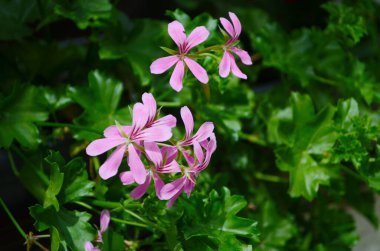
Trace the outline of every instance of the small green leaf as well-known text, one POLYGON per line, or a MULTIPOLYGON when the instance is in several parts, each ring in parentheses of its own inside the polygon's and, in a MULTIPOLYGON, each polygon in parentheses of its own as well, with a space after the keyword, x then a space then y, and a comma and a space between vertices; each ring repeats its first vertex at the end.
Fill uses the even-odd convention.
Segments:
POLYGON ((216 191, 212 191, 208 199, 203 201, 198 198, 192 198, 191 204, 186 204, 184 217, 183 230, 185 239, 188 241, 193 238, 198 237, 206 237, 211 240, 215 238, 218 246, 223 247, 227 245, 226 242, 231 243, 235 246, 230 248, 241 248, 243 244, 235 237, 237 236, 244 237, 252 241, 257 241, 258 237, 257 222, 251 219, 239 217, 235 215, 244 208, 247 204, 243 197, 235 195, 231 196, 228 189, 224 187, 222 195, 219 195, 216 191))
MULTIPOLYGON (((43 231, 49 228, 55 227, 59 234, 59 237, 60 242, 66 245, 70 248, 75 251, 82 251, 84 246, 85 241, 92 240, 95 238, 95 231, 88 222, 91 216, 88 213, 75 211, 69 211, 63 208, 61 208, 58 212, 52 207, 44 208, 40 205, 36 205, 29 208, 30 213, 32 217, 36 220, 35 226, 38 231, 43 231)), ((59 238, 55 237, 56 241, 59 238)))
POLYGON ((0 106, 0 147, 9 148, 13 141, 16 140, 25 147, 34 148, 41 142, 38 129, 34 122, 44 121, 48 118, 48 114, 44 108, 43 102, 40 96, 41 94, 39 88, 30 85, 26 86, 16 86, 11 94, 6 96, 1 97, 0 106))

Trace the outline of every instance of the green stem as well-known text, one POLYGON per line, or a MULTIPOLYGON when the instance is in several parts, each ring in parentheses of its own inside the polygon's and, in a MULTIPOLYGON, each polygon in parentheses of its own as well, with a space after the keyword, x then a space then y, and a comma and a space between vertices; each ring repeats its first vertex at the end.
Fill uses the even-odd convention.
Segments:
POLYGON ((254 175, 256 176, 254 177, 260 180, 272 182, 279 183, 288 183, 288 180, 285 178, 279 177, 279 176, 264 174, 260 172, 256 172, 254 175))
POLYGON ((159 101, 157 102, 159 106, 168 107, 180 107, 182 104, 179 102, 169 102, 159 101))
POLYGON ((6 213, 18 231, 22 236, 23 238, 28 239, 28 236, 21 227, 13 216, 8 208, 1 197, 0 198, 0 203, 6 213))
POLYGON ((358 179, 359 180, 363 181, 363 182, 367 183, 367 180, 352 170, 351 169, 344 165, 340 165, 340 166, 342 169, 344 171, 350 175, 358 179))
POLYGON ((65 123, 47 122, 36 122, 37 125, 45 127, 66 127, 74 129, 82 130, 94 133, 101 135, 103 133, 97 130, 82 126, 75 125, 73 124, 65 123))
POLYGON ((14 175, 18 177, 19 175, 19 171, 17 170, 12 154, 9 150, 7 152, 9 161, 12 171, 13 171, 14 175))
MULTIPOLYGON (((34 164, 30 162, 30 161, 17 147, 13 146, 12 145, 12 150, 28 165, 34 165, 34 164)), ((40 178, 43 183, 47 186, 49 185, 49 179, 42 171, 37 169, 38 168, 34 168, 35 172, 36 175, 40 178)))
POLYGON ((196 54, 201 54, 205 52, 207 52, 213 50, 218 50, 223 48, 223 45, 216 45, 208 47, 207 47, 201 50, 196 52, 196 54))
MULTIPOLYGON (((114 217, 111 217, 111 221, 112 220, 115 222, 123 223, 124 224, 136 226, 141 227, 143 227, 147 229, 151 229, 151 226, 148 226, 148 225, 136 222, 130 221, 125 220, 114 217)), ((74 203, 83 207, 87 209, 97 213, 98 214, 100 214, 100 211, 92 207, 92 206, 80 201, 76 201, 72 203, 74 203)), ((121 206, 120 203, 118 203, 119 207, 121 206)), ((100 204, 104 205, 103 203, 100 204)))

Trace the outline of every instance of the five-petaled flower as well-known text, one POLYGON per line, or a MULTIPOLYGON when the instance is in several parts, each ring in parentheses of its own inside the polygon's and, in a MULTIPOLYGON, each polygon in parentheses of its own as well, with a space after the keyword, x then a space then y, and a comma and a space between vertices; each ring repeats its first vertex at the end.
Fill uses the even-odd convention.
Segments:
POLYGON ((139 156, 139 149, 144 141, 155 142, 161 142, 170 139, 172 135, 171 128, 176 126, 176 118, 171 114, 157 120, 157 113, 156 102, 152 94, 144 93, 142 97, 143 103, 136 103, 133 108, 133 112, 132 126, 111 126, 105 129, 104 134, 105 138, 96 140, 90 143, 86 149, 87 154, 91 156, 97 156, 117 146, 116 150, 115 150, 102 165, 99 170, 99 174, 103 179, 107 179, 117 174, 117 172, 125 153, 128 152, 128 157, 127 161, 134 179, 139 184, 143 184, 146 179, 146 170, 139 156))
POLYGON ((209 79, 206 70, 199 64, 188 56, 189 51, 194 47, 205 41, 209 35, 209 32, 204 26, 196 27, 187 38, 183 25, 179 21, 174 21, 168 24, 168 32, 170 36, 178 46, 179 50, 177 55, 174 55, 160 58, 156 60, 151 64, 150 69, 151 73, 156 74, 161 74, 165 72, 169 69, 175 64, 176 65, 170 79, 170 84, 175 91, 179 92, 183 87, 183 80, 185 72, 185 64, 193 74, 201 83, 206 84, 209 79))
POLYGON ((206 168, 209 164, 212 155, 216 149, 216 141, 215 134, 211 133, 210 140, 204 140, 201 145, 196 141, 194 141, 194 152, 196 157, 195 159, 187 158, 186 159, 190 168, 184 169, 184 175, 180 178, 174 181, 163 186, 161 190, 161 199, 166 200, 170 200, 168 204, 169 209, 173 205, 174 201, 178 198, 183 190, 187 195, 189 197, 195 186, 196 182, 196 178, 198 174, 206 168), (205 149, 205 154, 203 149, 205 149))
POLYGON ((236 54, 241 59, 242 63, 247 65, 251 65, 252 63, 251 57, 249 55, 246 51, 234 46, 234 43, 238 40, 241 33, 241 24, 239 20, 235 14, 229 11, 230 20, 231 18, 232 23, 226 19, 222 17, 220 21, 223 27, 231 37, 228 39, 223 47, 224 49, 224 54, 219 66, 219 73, 221 77, 227 77, 231 71, 236 76, 243 79, 247 79, 247 76, 243 73, 241 71, 236 64, 235 59, 232 53, 236 54))
MULTIPOLYGON (((146 171, 146 179, 145 183, 140 185, 134 189, 131 193, 131 197, 135 199, 141 198, 146 192, 150 184, 152 179, 154 180, 156 195, 161 200, 160 192, 164 184, 158 173, 175 173, 181 171, 179 165, 175 159, 177 156, 177 152, 171 147, 164 147, 160 149, 155 142, 144 142, 144 149, 148 159, 153 163, 150 169, 146 171)), ((130 171, 127 171, 120 174, 120 178, 123 184, 127 185, 131 184, 135 182, 132 175, 130 171)))

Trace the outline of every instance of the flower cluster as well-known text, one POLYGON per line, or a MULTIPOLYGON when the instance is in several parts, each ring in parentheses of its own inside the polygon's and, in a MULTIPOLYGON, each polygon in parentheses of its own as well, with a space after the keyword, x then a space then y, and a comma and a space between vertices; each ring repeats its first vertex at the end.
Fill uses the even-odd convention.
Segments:
MULTIPOLYGON (((100 217, 100 228, 98 231, 98 233, 95 241, 99 243, 103 243, 103 241, 102 237, 104 233, 108 228, 110 220, 110 213, 109 211, 105 209, 106 210, 102 210, 100 217)), ((100 249, 92 244, 92 242, 88 241, 86 241, 85 244, 85 251, 100 251, 100 249)))
POLYGON ((187 67, 198 80, 204 84, 208 83, 209 78, 205 69, 195 61, 195 59, 203 56, 205 51, 221 51, 223 55, 219 64, 219 75, 224 78, 228 76, 230 72, 237 77, 244 79, 248 78, 238 67, 235 60, 234 54, 238 56, 244 65, 251 65, 252 61, 250 56, 248 53, 237 46, 239 37, 242 29, 240 21, 234 13, 229 12, 229 15, 232 22, 224 18, 220 18, 221 24, 227 33, 223 32, 227 37, 223 45, 214 45, 193 54, 189 53, 192 48, 204 42, 208 38, 209 32, 204 26, 196 27, 187 37, 184 28, 180 22, 176 21, 169 23, 168 28, 168 33, 178 47, 178 51, 167 50, 173 55, 157 59, 151 64, 150 69, 151 73, 156 74, 161 74, 165 72, 175 65, 174 69, 169 82, 172 88, 178 92, 183 88, 183 80, 185 73, 185 67, 187 67))
POLYGON ((216 148, 216 139, 213 131, 215 126, 210 122, 203 123, 195 134, 193 134, 194 124, 192 113, 187 106, 181 108, 181 115, 186 131, 184 138, 176 142, 172 139, 172 130, 176 125, 176 117, 169 115, 159 118, 155 99, 152 94, 144 93, 142 97, 142 103, 135 103, 132 113, 132 125, 117 125, 106 128, 104 132, 104 138, 95 140, 87 146, 86 151, 89 156, 96 156, 102 154, 115 147, 115 149, 105 162, 100 167, 99 172, 100 178, 107 179, 116 175, 124 157, 127 156, 127 163, 131 170, 119 173, 120 181, 126 186, 137 182, 138 186, 130 193, 133 198, 138 199, 144 195, 153 179, 157 197, 162 200, 170 200, 167 207, 171 207, 183 190, 189 197, 194 188, 197 175, 207 167, 216 148), (166 185, 163 179, 165 174, 181 174, 180 178, 166 185))

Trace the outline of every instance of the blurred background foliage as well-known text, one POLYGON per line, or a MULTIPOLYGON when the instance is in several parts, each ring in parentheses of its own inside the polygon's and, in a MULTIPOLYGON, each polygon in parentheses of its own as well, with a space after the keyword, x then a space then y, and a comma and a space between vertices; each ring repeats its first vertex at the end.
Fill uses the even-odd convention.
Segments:
MULTIPOLYGON (((374 209, 375 196, 380 190, 379 106, 380 98, 380 4, 374 0, 312 1, 288 0, 275 1, 261 0, 126 1, 96 0, 2 0, 0 4, 0 146, 3 159, 38 203, 29 209, 36 226, 24 226, 31 231, 51 231, 51 250, 81 250, 84 241, 94 237, 99 210, 110 207, 115 218, 105 238, 104 250, 122 250, 126 246, 132 250, 334 250, 351 250, 358 239, 354 222, 347 209, 352 208, 364 215, 375 227, 379 224, 374 209), (133 202, 129 196, 130 187, 124 187, 115 179, 101 181, 97 175, 99 159, 85 157, 83 150, 91 140, 98 138, 104 128, 118 120, 122 123, 130 123, 130 106, 140 99, 142 92, 153 92, 163 113, 178 115, 180 106, 190 106, 198 125, 204 121, 213 121, 216 126, 218 149, 208 170, 201 175, 194 194, 189 200, 183 196, 172 210, 167 210, 164 203, 151 196, 133 202), (218 62, 209 58, 201 61, 210 75, 209 88, 204 88, 190 75, 186 76, 183 91, 177 94, 168 86, 169 75, 150 75, 149 65, 156 58, 165 55, 159 46, 174 47, 167 33, 167 23, 174 19, 180 20, 188 31, 199 25, 205 25, 212 35, 200 48, 224 41, 218 33, 218 17, 227 16, 228 11, 236 12, 244 27, 240 45, 251 53, 254 66, 240 66, 248 76, 247 82, 231 77, 223 79, 218 76, 218 62)), ((13 197, 3 188, 3 198, 13 197)))

